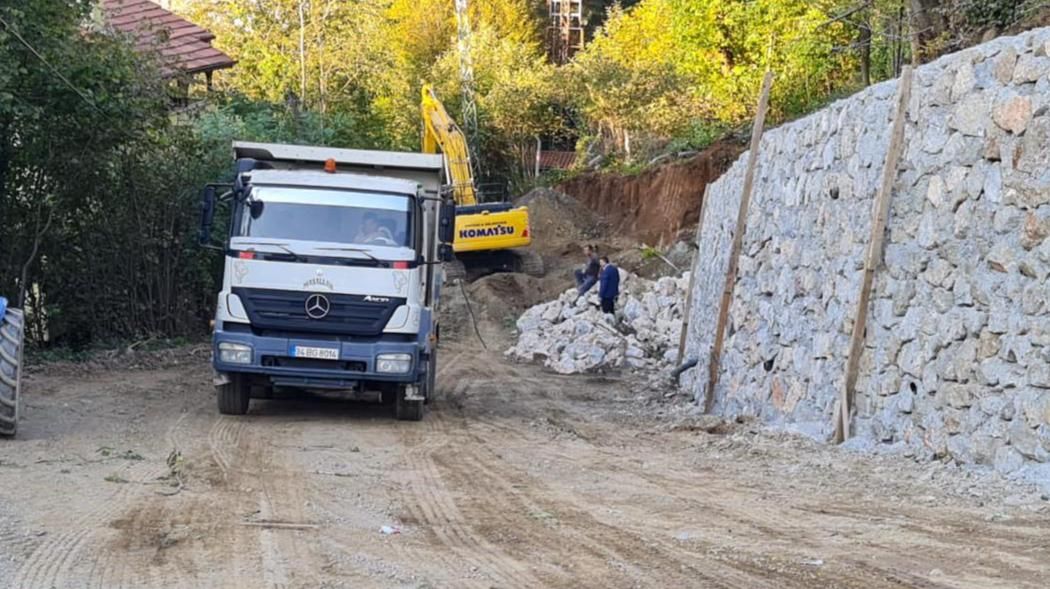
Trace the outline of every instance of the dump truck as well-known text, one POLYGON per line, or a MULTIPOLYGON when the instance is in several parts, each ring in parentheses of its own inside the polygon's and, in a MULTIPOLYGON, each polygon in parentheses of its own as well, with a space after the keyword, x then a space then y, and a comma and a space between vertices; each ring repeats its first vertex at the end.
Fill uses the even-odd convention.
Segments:
POLYGON ((0 297, 0 436, 13 437, 17 432, 20 409, 20 395, 23 358, 24 336, 24 316, 22 312, 9 306, 7 299, 0 297))
POLYGON ((426 403, 434 396, 440 330, 437 309, 443 279, 442 261, 453 260, 455 209, 443 185, 444 161, 438 155, 293 145, 234 142, 234 182, 206 186, 201 200, 200 243, 224 252, 223 284, 217 298, 213 340, 218 409, 222 414, 246 414, 252 398, 274 398, 274 391, 346 391, 357 397, 394 402, 399 420, 422 420, 426 403), (226 234, 212 235, 217 211, 229 213, 226 234))

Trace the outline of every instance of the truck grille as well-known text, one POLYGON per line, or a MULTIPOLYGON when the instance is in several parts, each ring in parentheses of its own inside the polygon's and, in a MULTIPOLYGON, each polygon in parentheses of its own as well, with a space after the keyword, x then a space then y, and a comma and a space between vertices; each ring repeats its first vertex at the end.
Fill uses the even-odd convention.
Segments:
POLYGON ((382 302, 366 301, 364 295, 356 295, 242 288, 234 288, 233 293, 239 296, 254 328, 268 330, 277 330, 298 333, 320 333, 372 337, 381 333, 397 308, 406 302, 405 298, 383 297, 388 300, 382 302), (315 294, 323 294, 330 306, 326 316, 320 319, 313 319, 306 314, 306 299, 315 294))

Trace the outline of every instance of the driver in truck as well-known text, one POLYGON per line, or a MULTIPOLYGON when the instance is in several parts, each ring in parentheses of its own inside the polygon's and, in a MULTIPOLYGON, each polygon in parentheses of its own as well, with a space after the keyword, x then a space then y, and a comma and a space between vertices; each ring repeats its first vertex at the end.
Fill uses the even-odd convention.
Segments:
POLYGON ((361 228, 353 241, 360 244, 384 244, 393 245, 395 242, 393 232, 388 228, 389 222, 380 224, 380 221, 375 213, 370 212, 365 214, 362 221, 361 228))

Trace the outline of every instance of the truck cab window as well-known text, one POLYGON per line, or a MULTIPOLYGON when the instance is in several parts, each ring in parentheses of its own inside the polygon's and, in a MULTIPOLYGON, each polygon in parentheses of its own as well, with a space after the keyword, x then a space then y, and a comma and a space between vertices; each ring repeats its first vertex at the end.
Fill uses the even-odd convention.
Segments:
POLYGON ((404 247, 414 248, 413 199, 407 195, 383 194, 348 191, 318 190, 269 186, 259 186, 254 190, 247 206, 243 207, 237 236, 244 237, 349 244, 363 246, 404 247))

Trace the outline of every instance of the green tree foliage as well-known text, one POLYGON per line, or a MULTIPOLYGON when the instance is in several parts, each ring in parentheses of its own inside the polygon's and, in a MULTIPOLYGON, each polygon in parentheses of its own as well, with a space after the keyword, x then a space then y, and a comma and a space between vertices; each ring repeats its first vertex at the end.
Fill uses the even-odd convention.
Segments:
POLYGON ((318 116, 282 104, 258 104, 235 97, 218 101, 200 117, 173 113, 169 90, 171 81, 162 78, 159 57, 135 51, 132 41, 110 33, 93 14, 91 4, 74 0, 41 0, 12 7, 0 2, 0 56, 0 174, 0 292, 28 309, 31 340, 34 344, 77 347, 99 342, 139 337, 204 333, 212 310, 218 259, 201 250, 195 242, 199 190, 206 182, 220 179, 229 170, 230 139, 337 140, 339 135, 369 137, 367 122, 339 115, 322 125, 318 116))
POLYGON ((193 269, 179 264, 184 247, 179 195, 166 182, 174 173, 187 174, 199 164, 183 151, 179 134, 170 132, 167 87, 154 63, 142 60, 124 40, 86 29, 90 7, 87 3, 43 0, 14 7, 0 4, 0 17, 7 23, 0 36, 0 126, 0 276, 0 292, 11 295, 31 311, 31 336, 38 340, 84 341, 121 332, 185 327, 185 316, 175 316, 184 296, 195 296, 199 282, 193 269))
MULTIPOLYGON (((238 67, 220 77, 221 86, 254 100, 279 101, 297 100, 303 110, 319 112, 325 125, 330 116, 349 114, 358 125, 383 132, 356 139, 345 135, 336 136, 341 145, 357 147, 380 146, 411 150, 419 147, 419 91, 425 82, 443 85, 442 97, 454 113, 458 111, 459 94, 457 62, 456 23, 452 0, 274 0, 251 2, 244 0, 180 0, 174 8, 217 33, 216 45, 238 60, 238 67)), ((495 56, 506 60, 494 68, 518 71, 540 54, 541 28, 532 0, 490 0, 471 2, 470 18, 480 37, 474 43, 496 49, 495 56), (491 38, 499 38, 498 48, 491 38)), ((475 50, 480 70, 495 58, 475 50)))
MULTIPOLYGON (((495 28, 482 24, 473 36, 472 49, 480 133, 478 150, 489 164, 503 170, 514 170, 529 166, 523 160, 528 150, 533 148, 537 138, 557 133, 560 128, 560 115, 558 111, 559 81, 555 68, 547 61, 540 45, 534 42, 520 42, 499 34, 495 28)), ((459 55, 455 52, 445 52, 434 65, 427 78, 436 81, 435 89, 451 111, 458 114, 460 90, 459 77, 459 55)))
POLYGON ((629 151, 629 136, 642 132, 664 136, 682 134, 702 121, 714 124, 737 124, 750 116, 763 72, 768 68, 777 72, 778 82, 772 103, 775 117, 804 112, 851 78, 851 55, 835 51, 835 47, 849 42, 844 25, 830 21, 831 3, 806 0, 644 0, 628 11, 614 6, 599 33, 572 67, 581 87, 578 105, 596 132, 629 151))

